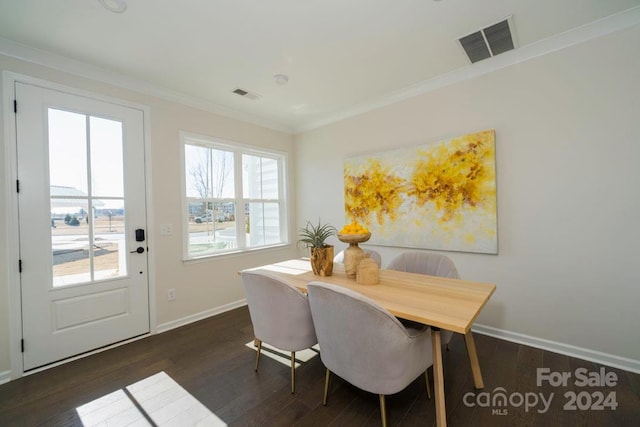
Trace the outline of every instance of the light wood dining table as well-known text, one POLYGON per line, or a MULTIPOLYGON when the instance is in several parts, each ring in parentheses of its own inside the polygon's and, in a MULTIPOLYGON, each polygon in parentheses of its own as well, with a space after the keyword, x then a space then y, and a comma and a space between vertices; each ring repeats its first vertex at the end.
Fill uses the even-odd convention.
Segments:
POLYGON ((441 329, 457 332, 464 335, 475 386, 478 389, 483 389, 484 385, 471 328, 475 320, 495 290, 495 284, 483 283, 389 270, 380 270, 380 282, 375 285, 360 285, 353 279, 347 278, 343 264, 335 263, 332 276, 325 277, 314 275, 308 259, 294 259, 258 267, 249 270, 266 270, 284 279, 305 293, 308 283, 314 281, 336 284, 360 293, 372 299, 397 317, 421 323, 431 327, 436 415, 437 426, 446 426, 446 414, 444 392, 444 381, 442 360, 441 329))

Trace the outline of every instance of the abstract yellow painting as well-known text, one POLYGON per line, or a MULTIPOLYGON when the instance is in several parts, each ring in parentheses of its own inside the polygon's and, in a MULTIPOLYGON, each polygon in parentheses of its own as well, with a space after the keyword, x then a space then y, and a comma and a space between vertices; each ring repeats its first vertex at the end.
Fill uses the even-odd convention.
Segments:
POLYGON ((367 226, 373 235, 369 243, 377 245, 480 253, 497 254, 497 214, 495 158, 495 130, 487 130, 415 147, 358 156, 347 159, 344 164, 345 196, 345 210, 348 223, 356 221, 367 226))

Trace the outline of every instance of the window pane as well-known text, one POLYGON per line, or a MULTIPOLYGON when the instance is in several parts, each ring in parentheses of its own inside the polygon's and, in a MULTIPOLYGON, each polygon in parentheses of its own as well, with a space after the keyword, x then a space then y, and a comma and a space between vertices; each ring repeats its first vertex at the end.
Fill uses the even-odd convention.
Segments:
POLYGON ((210 202, 189 202, 189 247, 188 252, 190 256, 198 257, 214 253, 220 251, 224 251, 237 248, 237 240, 235 226, 236 213, 235 212, 235 204, 231 202, 218 203, 210 202))
POLYGON ((86 134, 86 115, 48 108, 49 161, 50 185, 80 192, 86 195, 88 190, 87 169, 86 134))
POLYGON ((116 200, 111 199, 109 200, 93 200, 93 206, 95 214, 93 223, 94 229, 94 280, 99 280, 122 276, 126 276, 127 272, 126 259, 126 255, 124 203, 124 199, 116 200))
POLYGON ((243 155, 243 194, 245 199, 262 199, 261 173, 262 175, 260 157, 248 155, 243 155))
POLYGON ((279 203, 267 203, 253 202, 248 204, 249 206, 249 243, 249 247, 261 246, 271 244, 281 243, 279 203))
POLYGON ((237 241, 235 221, 236 216, 235 203, 229 202, 223 203, 214 203, 214 216, 215 240, 218 244, 220 249, 228 250, 229 249, 236 249, 238 246, 237 241))
POLYGON ((61 199, 51 198, 51 233, 53 268, 53 286, 56 287, 80 283, 91 282, 90 265, 89 238, 89 228, 87 220, 88 199, 61 199))
POLYGON ((249 155, 243 155, 243 192, 244 198, 251 199, 278 199, 278 189, 279 185, 278 180, 279 176, 278 171, 278 160, 267 158, 249 155))
POLYGON ((235 197, 234 180, 234 162, 233 153, 228 151, 217 150, 211 150, 212 168, 212 194, 213 198, 231 198, 235 197))
POLYGON ((265 244, 272 244, 281 242, 280 217, 280 211, 278 203, 264 203, 264 234, 265 244))
POLYGON ((262 158, 262 199, 278 199, 278 175, 278 164, 277 160, 273 159, 266 158, 262 158))
POLYGON ((105 197, 124 197, 123 182, 123 149, 122 122, 95 117, 90 117, 90 144, 92 192, 92 196, 105 197))
POLYGON ((187 197, 207 198, 212 196, 211 185, 212 164, 211 163, 210 149, 198 146, 190 145, 185 145, 185 173, 186 191, 187 197))
POLYGON ((210 253, 216 248, 212 245, 213 239, 212 237, 213 231, 210 220, 211 218, 211 203, 207 202, 190 202, 188 205, 188 211, 189 221, 188 225, 189 243, 188 252, 190 256, 202 256, 210 253))

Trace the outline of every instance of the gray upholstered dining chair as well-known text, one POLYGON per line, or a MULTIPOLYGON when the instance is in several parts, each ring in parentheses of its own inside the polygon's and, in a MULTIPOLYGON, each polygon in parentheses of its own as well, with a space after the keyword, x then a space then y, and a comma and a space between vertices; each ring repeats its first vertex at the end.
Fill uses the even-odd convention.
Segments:
POLYGON ((282 350, 291 351, 291 393, 295 393, 295 352, 301 350, 309 348, 318 343, 311 315, 308 297, 292 285, 264 270, 242 271, 242 279, 257 344, 257 351, 255 365, 255 370, 258 371, 259 359, 263 341, 282 350))
MULTIPOLYGON (((450 278, 459 279, 459 275, 453 261, 448 257, 444 255, 436 253, 420 252, 405 252, 392 259, 386 269, 421 274, 450 278)), ((441 331, 442 342, 447 348, 453 334, 451 331, 441 331)))
MULTIPOLYGON (((372 259, 379 265, 377 266, 381 266, 382 259, 380 253, 378 252, 373 250, 363 249, 364 253, 366 254, 370 254, 371 259, 372 259)), ((341 250, 334 258, 334 263, 343 263, 344 261, 344 250, 341 250)))
POLYGON ((319 342, 321 359, 326 368, 326 372, 323 405, 327 404, 331 372, 337 375, 360 389, 379 395, 382 425, 386 427, 386 416, 385 395, 399 393, 424 372, 428 397, 430 392, 427 370, 432 364, 432 351, 430 329, 417 330, 406 328, 392 314, 372 300, 358 293, 336 285, 320 282, 312 282, 307 285, 311 311, 319 342))

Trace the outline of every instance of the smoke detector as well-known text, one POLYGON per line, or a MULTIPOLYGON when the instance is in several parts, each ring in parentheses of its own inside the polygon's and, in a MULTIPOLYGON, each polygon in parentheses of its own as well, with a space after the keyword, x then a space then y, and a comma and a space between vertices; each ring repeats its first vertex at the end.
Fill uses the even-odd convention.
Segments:
POLYGON ((272 76, 277 85, 284 85, 288 83, 289 79, 290 78, 286 75, 282 74, 276 74, 272 76))
POLYGON ((473 63, 492 57, 507 51, 512 50, 517 47, 517 42, 515 37, 512 16, 509 16, 501 21, 472 33, 458 39, 458 42, 465 52, 470 62, 473 63))
POLYGON ((98 0, 101 5, 106 9, 111 12, 116 13, 121 13, 125 12, 127 8, 127 4, 125 0, 98 0))

